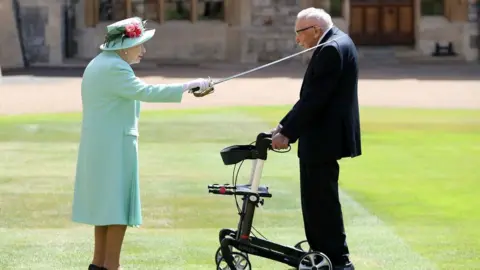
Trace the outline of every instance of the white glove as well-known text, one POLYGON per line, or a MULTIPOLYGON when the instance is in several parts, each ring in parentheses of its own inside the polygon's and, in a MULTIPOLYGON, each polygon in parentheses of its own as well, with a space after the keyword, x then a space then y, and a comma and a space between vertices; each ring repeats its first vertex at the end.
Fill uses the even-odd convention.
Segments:
POLYGON ((183 88, 184 92, 187 91, 189 91, 193 89, 198 87, 200 89, 195 89, 195 91, 199 91, 202 92, 209 88, 210 86, 211 81, 212 80, 208 79, 199 78, 194 80, 183 84, 183 88))

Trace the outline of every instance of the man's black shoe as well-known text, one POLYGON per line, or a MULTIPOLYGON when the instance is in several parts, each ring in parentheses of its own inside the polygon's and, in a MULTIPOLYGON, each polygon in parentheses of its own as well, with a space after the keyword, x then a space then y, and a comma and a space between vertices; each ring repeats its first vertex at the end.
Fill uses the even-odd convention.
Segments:
POLYGON ((353 264, 352 263, 348 263, 348 264, 337 266, 339 265, 335 266, 334 265, 334 270, 355 270, 355 268, 353 264))
POLYGON ((106 270, 106 268, 94 265, 95 264, 90 264, 88 268, 88 270, 106 270))

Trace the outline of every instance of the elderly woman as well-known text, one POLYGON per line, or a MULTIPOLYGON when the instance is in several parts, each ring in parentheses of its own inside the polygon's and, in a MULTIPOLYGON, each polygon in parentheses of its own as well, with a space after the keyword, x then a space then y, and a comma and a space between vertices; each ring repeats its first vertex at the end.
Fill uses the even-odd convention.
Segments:
POLYGON ((184 92, 192 93, 196 96, 204 96, 214 92, 208 79, 199 79, 177 84, 148 84, 136 77, 130 65, 139 63, 145 52, 143 43, 151 39, 156 30, 146 30, 143 21, 136 17, 117 22, 108 26, 105 41, 99 48, 103 51, 89 63, 84 72, 81 89, 83 108, 83 116, 81 136, 76 172, 73 201, 73 222, 94 225, 94 254, 89 269, 104 269, 113 270, 120 269, 120 253, 127 226, 136 227, 142 224, 138 163, 138 122, 141 102, 181 102, 184 92))

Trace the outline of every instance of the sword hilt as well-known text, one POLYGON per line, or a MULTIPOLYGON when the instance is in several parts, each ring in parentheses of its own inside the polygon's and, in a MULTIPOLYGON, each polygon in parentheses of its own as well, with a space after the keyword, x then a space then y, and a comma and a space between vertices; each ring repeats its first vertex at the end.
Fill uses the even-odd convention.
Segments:
POLYGON ((209 76, 209 87, 200 91, 200 87, 196 87, 189 89, 189 92, 194 94, 193 95, 196 97, 202 97, 210 94, 215 91, 214 90, 213 84, 210 78, 209 76))
MULTIPOLYGON (((189 90, 192 92, 192 93, 200 90, 200 87, 196 87, 189 90)), ((212 82, 211 84, 211 88, 212 87, 216 84, 218 83, 212 82)), ((210 80, 210 77, 209 78, 210 80)))

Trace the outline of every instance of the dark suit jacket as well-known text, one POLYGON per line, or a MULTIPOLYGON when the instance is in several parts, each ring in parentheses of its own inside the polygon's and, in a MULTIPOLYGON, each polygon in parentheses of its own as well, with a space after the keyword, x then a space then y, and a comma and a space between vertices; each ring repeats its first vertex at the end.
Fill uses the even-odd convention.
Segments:
POLYGON ((290 139, 290 143, 295 143, 298 139, 298 157, 305 161, 317 161, 336 160, 346 157, 353 157, 361 155, 361 144, 358 97, 357 89, 358 82, 357 52, 353 41, 338 28, 333 27, 320 42, 337 39, 315 49, 305 73, 300 92, 300 99, 280 122, 283 127, 281 133, 290 139))

